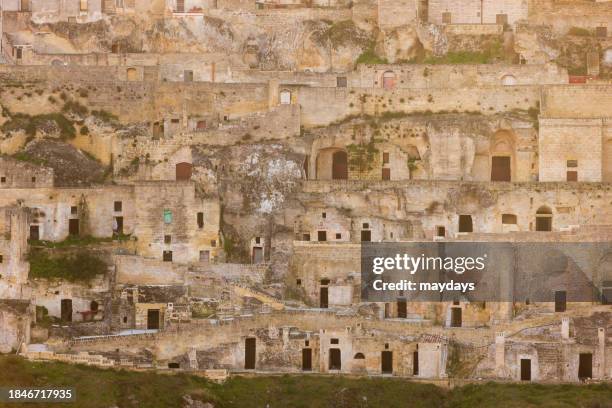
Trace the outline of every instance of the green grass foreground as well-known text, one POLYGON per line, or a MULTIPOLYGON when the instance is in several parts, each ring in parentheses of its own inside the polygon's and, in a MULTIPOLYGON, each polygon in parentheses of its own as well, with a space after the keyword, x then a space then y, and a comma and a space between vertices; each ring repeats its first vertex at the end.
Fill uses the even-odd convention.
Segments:
POLYGON ((339 376, 321 376, 313 375, 299 376, 235 377, 222 384, 214 384, 202 378, 185 374, 169 375, 121 370, 108 370, 91 367, 58 363, 31 362, 14 356, 2 356, 0 360, 0 386, 43 387, 72 387, 76 389, 77 401, 73 403, 60 403, 0 404, 3 407, 77 407, 89 408, 166 407, 180 408, 184 406, 183 396, 189 394, 193 399, 213 403, 216 408, 236 407, 255 408, 379 408, 418 408, 422 407, 459 408, 487 407, 504 408, 550 407, 595 408, 612 407, 612 384, 584 385, 565 385, 511 384, 489 383, 460 387, 450 391, 433 385, 392 378, 351 378, 339 376))

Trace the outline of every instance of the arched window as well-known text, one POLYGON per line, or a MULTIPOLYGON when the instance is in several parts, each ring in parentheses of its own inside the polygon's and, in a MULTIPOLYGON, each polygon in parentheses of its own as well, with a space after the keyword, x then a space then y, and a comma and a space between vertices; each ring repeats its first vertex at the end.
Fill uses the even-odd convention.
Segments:
POLYGON ((365 359, 365 357, 363 353, 359 352, 354 355, 354 359, 365 359))
POLYGON ((513 86, 517 84, 517 80, 515 76, 511 75, 507 74, 509 75, 504 75, 502 78, 502 85, 507 86, 513 86))
POLYGON ((383 74, 382 80, 383 88, 388 90, 396 88, 395 87, 395 83, 396 77, 394 72, 392 71, 387 71, 383 73, 383 74))
POLYGON ((546 206, 542 206, 537 210, 536 215, 536 231, 552 231, 552 218, 553 220, 552 210, 546 206))
POLYGON ((291 104, 291 92, 287 90, 282 90, 280 93, 280 104, 284 105, 291 104))
POLYGON ((130 81, 137 81, 138 79, 138 74, 136 68, 128 68, 127 71, 127 80, 130 81))

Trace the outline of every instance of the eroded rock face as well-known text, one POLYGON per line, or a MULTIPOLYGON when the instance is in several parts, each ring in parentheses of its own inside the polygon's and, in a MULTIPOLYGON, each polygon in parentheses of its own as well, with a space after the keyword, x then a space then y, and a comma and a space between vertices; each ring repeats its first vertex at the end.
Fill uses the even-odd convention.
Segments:
POLYGON ((421 43, 418 37, 415 27, 406 25, 406 26, 399 27, 390 32, 384 34, 383 45, 384 55, 390 63, 395 63, 401 61, 406 61, 414 59, 422 50, 423 45, 421 43))
POLYGON ((31 142, 25 148, 23 152, 28 159, 41 163, 46 166, 54 169, 55 178, 54 182, 56 186, 78 186, 89 185, 103 182, 104 178, 105 168, 100 163, 73 146, 59 141, 46 139, 31 142))

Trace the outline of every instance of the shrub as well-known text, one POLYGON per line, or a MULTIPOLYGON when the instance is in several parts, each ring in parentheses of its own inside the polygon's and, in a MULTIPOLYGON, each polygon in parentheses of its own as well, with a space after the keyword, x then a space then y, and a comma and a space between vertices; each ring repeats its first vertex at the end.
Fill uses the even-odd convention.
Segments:
POLYGON ((28 260, 30 263, 30 276, 34 278, 51 279, 64 279, 72 282, 79 281, 88 281, 99 275, 106 273, 107 269, 106 263, 96 256, 84 250, 79 252, 74 255, 66 255, 51 257, 45 251, 35 250, 28 255, 28 260))

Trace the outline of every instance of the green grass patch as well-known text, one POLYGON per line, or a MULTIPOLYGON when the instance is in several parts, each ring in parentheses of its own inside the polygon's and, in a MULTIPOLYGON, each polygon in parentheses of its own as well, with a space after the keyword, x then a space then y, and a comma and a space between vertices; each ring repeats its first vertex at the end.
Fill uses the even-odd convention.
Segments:
POLYGON ((33 250, 29 253, 28 258, 30 265, 30 278, 53 279, 62 279, 73 282, 86 282, 91 280, 97 276, 107 272, 107 266, 105 262, 96 256, 87 251, 82 250, 75 254, 69 255, 58 255, 50 256, 45 250, 33 250))
MULTIPOLYGON (((451 391, 428 384, 393 378, 350 378, 342 376, 298 375, 243 377, 233 377, 223 384, 212 383, 202 378, 186 374, 164 375, 154 373, 104 369, 63 363, 33 362, 14 356, 1 356, 0 361, 0 384, 5 387, 74 387, 76 391, 76 402, 65 405, 75 408, 139 407, 144 408, 180 407, 184 405, 181 397, 188 395, 197 400, 213 403, 216 408, 366 408, 487 408, 491 407, 504 408, 600 408, 612 406, 612 384, 577 385, 573 384, 551 385, 484 383, 456 388, 451 391)), ((20 407, 37 407, 52 406, 39 403, 19 404, 20 407)))
POLYGON ((55 125, 59 130, 61 140, 62 139, 73 139, 76 135, 76 131, 73 122, 60 113, 41 114, 32 116, 24 113, 15 113, 10 115, 10 119, 3 124, 0 128, 3 132, 7 133, 22 130, 30 137, 34 137, 38 131, 46 128, 50 125, 55 125))
POLYGON ((377 54, 372 46, 366 50, 357 58, 356 63, 357 64, 375 65, 380 64, 388 64, 388 60, 377 55, 377 54))

